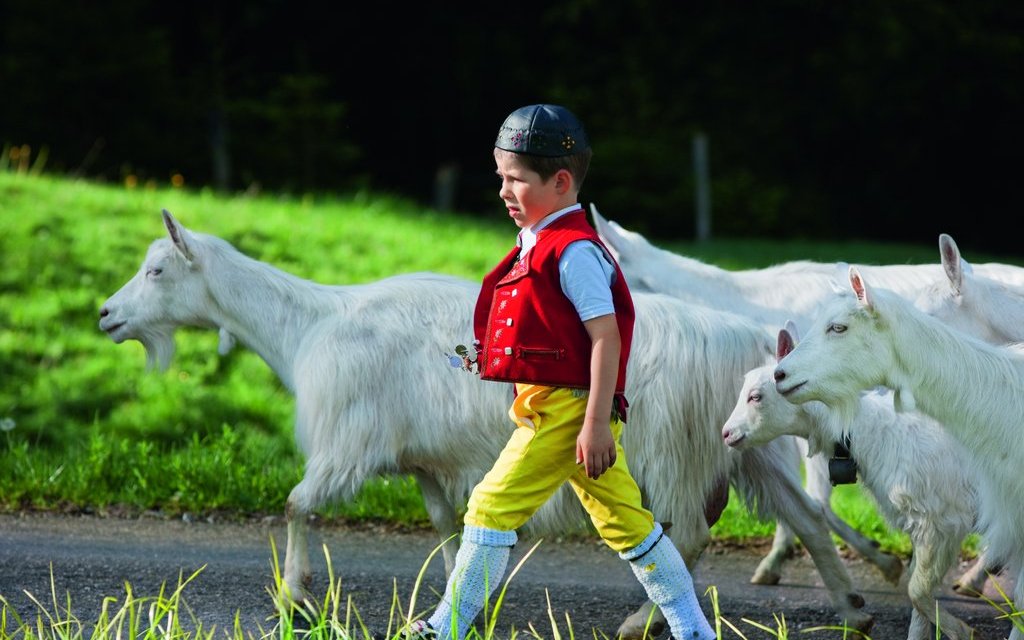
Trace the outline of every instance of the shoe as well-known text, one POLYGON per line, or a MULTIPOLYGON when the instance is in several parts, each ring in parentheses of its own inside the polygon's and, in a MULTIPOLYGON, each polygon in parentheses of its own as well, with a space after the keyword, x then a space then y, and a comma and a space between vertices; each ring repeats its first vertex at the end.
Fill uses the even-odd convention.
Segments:
POLYGON ((428 621, 424 620, 417 620, 410 623, 407 629, 403 633, 404 640, 435 640, 438 636, 437 631, 432 627, 428 621))

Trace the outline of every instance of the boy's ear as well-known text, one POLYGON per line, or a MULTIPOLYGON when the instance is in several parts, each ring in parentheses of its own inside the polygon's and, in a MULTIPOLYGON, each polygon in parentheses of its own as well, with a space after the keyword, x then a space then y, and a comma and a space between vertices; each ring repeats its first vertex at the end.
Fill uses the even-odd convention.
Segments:
POLYGON ((559 194, 563 194, 575 189, 575 181, 570 171, 566 169, 559 169, 554 176, 556 190, 559 194))

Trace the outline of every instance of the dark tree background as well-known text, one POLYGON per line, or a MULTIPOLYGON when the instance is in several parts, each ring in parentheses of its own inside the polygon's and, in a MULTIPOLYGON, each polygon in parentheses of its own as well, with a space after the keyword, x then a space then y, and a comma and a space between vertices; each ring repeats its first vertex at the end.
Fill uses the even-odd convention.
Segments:
POLYGON ((48 149, 47 171, 116 182, 130 175, 162 181, 179 172, 190 187, 208 186, 228 191, 341 192, 365 188, 411 196, 426 205, 435 203, 435 176, 444 166, 458 169, 455 209, 479 215, 499 215, 491 147, 499 124, 513 108, 539 101, 569 105, 586 123, 597 152, 581 198, 629 227, 663 238, 692 237, 694 226, 693 136, 703 131, 710 142, 714 234, 925 241, 947 231, 966 249, 1020 252, 1015 230, 1020 223, 1024 57, 1024 3, 987 0, 864 0, 853 2, 682 3, 664 0, 480 3, 339 5, 268 0, 162 3, 116 0, 88 3, 0 0, 0 143, 48 149))

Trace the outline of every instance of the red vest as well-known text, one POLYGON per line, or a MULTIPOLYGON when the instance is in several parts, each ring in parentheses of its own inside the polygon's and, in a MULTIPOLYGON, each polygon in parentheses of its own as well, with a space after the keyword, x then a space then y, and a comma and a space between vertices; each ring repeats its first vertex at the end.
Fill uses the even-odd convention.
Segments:
MULTIPOLYGON (((478 358, 482 379, 585 389, 590 389, 591 340, 574 306, 561 289, 558 262, 565 249, 572 241, 587 240, 605 247, 581 210, 562 216, 538 232, 536 245, 517 263, 519 248, 513 249, 483 281, 474 316, 475 335, 482 348, 478 358)), ((621 395, 625 390, 626 367, 630 351, 634 319, 634 308, 626 280, 613 259, 616 275, 611 291, 621 342, 616 392, 620 397, 616 404, 625 406, 621 395)))

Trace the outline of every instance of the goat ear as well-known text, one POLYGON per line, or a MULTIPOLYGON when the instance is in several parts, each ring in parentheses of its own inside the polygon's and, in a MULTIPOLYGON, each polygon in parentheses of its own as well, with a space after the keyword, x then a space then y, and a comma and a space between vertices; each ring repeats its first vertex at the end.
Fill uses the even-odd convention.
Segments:
POLYGON ((621 236, 617 234, 611 223, 600 214, 595 204, 591 203, 590 208, 595 228, 600 238, 617 260, 621 251, 621 247, 623 243, 621 236))
POLYGON ((794 349, 795 345, 792 335, 785 329, 781 329, 778 334, 776 353, 777 360, 780 361, 784 358, 794 349))
POLYGON ((591 212, 594 219, 594 226, 601 239, 617 258, 625 251, 633 253, 644 250, 651 245, 640 233, 626 229, 614 221, 604 218, 597 210, 596 206, 591 202, 591 212))
POLYGON ((846 292, 845 288, 840 284, 847 276, 850 265, 848 263, 840 261, 835 264, 835 277, 829 277, 829 283, 834 293, 841 294, 846 292))
POLYGON ((859 302, 868 310, 874 310, 873 297, 867 284, 857 268, 851 265, 849 268, 849 279, 851 287, 859 302))
POLYGON ((788 319, 784 325, 784 330, 788 332, 790 335, 794 344, 798 343, 800 340, 800 334, 795 323, 792 319, 788 319))
POLYGON ((961 291, 963 280, 963 264, 961 256, 957 246, 952 237, 944 233, 939 236, 939 243, 941 263, 952 287, 953 291, 958 295, 961 291))
POLYGON ((619 237, 615 235, 608 222, 599 212, 595 204, 591 203, 590 208, 593 220, 593 224, 596 231, 605 248, 615 261, 619 261, 621 258, 619 247, 621 244, 619 237))
POLYGON ((190 246, 190 240, 187 239, 189 235, 187 230, 178 222, 168 210, 163 209, 162 213, 164 224, 173 243, 176 248, 189 263, 193 262, 194 256, 190 246))
POLYGON ((595 204, 591 202, 590 207, 591 215, 594 222, 595 227, 598 232, 601 233, 607 222, 599 212, 595 204))

